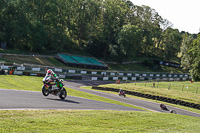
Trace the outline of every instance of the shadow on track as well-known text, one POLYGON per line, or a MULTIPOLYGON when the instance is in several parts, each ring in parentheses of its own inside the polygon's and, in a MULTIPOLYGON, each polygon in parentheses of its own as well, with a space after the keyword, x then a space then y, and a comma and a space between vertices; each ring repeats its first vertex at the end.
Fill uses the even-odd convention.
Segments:
POLYGON ((73 103, 80 104, 80 102, 78 102, 70 100, 64 99, 66 100, 59 99, 47 98, 49 100, 60 101, 64 102, 73 103))

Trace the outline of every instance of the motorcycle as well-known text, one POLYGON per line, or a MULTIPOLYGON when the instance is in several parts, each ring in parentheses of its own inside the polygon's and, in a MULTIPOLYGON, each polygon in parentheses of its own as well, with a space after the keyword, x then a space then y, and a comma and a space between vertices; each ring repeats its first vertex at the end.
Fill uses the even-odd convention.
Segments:
POLYGON ((176 114, 176 111, 174 110, 169 110, 164 104, 160 104, 161 111, 162 110, 169 111, 169 113, 173 113, 176 114))
POLYGON ((65 99, 67 95, 67 91, 66 90, 63 86, 64 86, 63 81, 63 79, 58 80, 56 83, 56 81, 49 80, 45 78, 43 78, 43 84, 44 84, 42 88, 42 93, 44 96, 48 96, 50 94, 57 96, 61 97, 59 98, 61 99, 65 99), (58 84, 57 86, 57 82, 59 82, 60 84, 60 85, 58 84))
POLYGON ((169 110, 164 104, 160 104, 161 111, 162 110, 169 111, 169 110))
POLYGON ((168 111, 170 110, 165 107, 161 107, 162 110, 168 111))
POLYGON ((123 96, 126 97, 125 92, 124 91, 120 91, 119 94, 119 96, 123 96))

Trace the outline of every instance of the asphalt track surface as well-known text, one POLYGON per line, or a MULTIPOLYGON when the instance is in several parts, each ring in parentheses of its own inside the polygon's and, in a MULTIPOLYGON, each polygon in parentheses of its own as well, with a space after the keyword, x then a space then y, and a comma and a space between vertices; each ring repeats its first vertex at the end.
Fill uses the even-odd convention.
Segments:
MULTIPOLYGON (((6 89, 0 89, 0 110, 12 110, 33 109, 52 109, 77 110, 113 110, 134 111, 144 111, 137 109, 123 106, 119 105, 102 102, 98 101, 81 98, 79 97, 69 96, 64 100, 60 100, 58 96, 49 95, 48 97, 43 96, 41 92, 29 91, 12 90, 6 89)), ((164 111, 159 108, 159 103, 146 101, 144 100, 140 100, 127 97, 126 98, 122 97, 119 97, 116 93, 116 95, 98 91, 94 90, 82 89, 78 87, 83 86, 89 86, 103 84, 113 83, 114 82, 96 81, 89 81, 91 80, 84 81, 80 80, 78 81, 64 81, 66 87, 92 94, 103 97, 111 99, 140 107, 145 108, 152 111, 159 112, 169 113, 169 111, 164 111)), ((168 109, 172 109, 176 111, 177 114, 187 115, 196 117, 200 117, 200 114, 195 113, 177 108, 168 106, 167 105, 168 109)))
POLYGON ((47 97, 43 96, 41 92, 26 91, 12 90, 4 89, 0 89, 0 110, 13 110, 32 109, 66 109, 71 110, 69 109, 86 110, 118 110, 137 111, 142 111, 137 109, 122 106, 108 103, 91 100, 77 97, 69 96, 64 100, 59 99, 59 97, 58 96, 50 95, 47 97))

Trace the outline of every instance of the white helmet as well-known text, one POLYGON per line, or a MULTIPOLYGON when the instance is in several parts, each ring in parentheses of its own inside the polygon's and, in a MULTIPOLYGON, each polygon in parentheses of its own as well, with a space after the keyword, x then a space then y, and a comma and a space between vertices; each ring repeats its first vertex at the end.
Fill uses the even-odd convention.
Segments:
POLYGON ((50 69, 48 69, 47 72, 48 74, 52 74, 54 72, 50 69))

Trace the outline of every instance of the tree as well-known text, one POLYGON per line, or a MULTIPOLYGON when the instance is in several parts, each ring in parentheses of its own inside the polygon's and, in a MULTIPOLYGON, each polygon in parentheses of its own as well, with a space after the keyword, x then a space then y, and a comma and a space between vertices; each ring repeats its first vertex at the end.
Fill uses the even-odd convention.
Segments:
POLYGON ((185 69, 189 69, 191 65, 192 61, 192 59, 188 51, 192 48, 191 45, 193 40, 194 40, 191 34, 190 36, 188 33, 184 33, 183 36, 182 42, 181 45, 181 49, 180 47, 181 51, 181 64, 184 68, 185 69))
POLYGON ((196 81, 200 81, 200 35, 199 35, 196 37, 198 38, 193 40, 191 48, 188 52, 190 55, 191 59, 190 74, 193 80, 196 81))
POLYGON ((68 52, 73 51, 70 49, 77 49, 92 54, 92 55, 105 60, 111 58, 120 61, 127 59, 132 59, 140 53, 141 56, 146 57, 158 56, 167 59, 177 56, 177 53, 180 52, 181 37, 176 29, 171 28, 172 24, 168 20, 164 19, 153 9, 147 6, 137 6, 128 0, 38 0, 0 0, 0 42, 6 42, 8 48, 19 49, 24 49, 35 52, 48 50, 56 52, 68 52))
POLYGON ((164 53, 163 51, 163 56, 165 60, 169 60, 173 57, 177 57, 177 56, 180 51, 180 47, 182 39, 182 37, 178 30, 177 29, 167 28, 164 32, 163 36, 163 40, 164 48, 163 46, 164 53))
POLYGON ((162 31, 161 27, 161 23, 163 19, 162 18, 155 10, 147 6, 135 6, 135 9, 133 9, 133 13, 135 17, 135 20, 134 18, 132 24, 136 25, 142 29, 143 33, 143 37, 141 41, 141 46, 142 46, 140 50, 145 56, 145 57, 150 56, 152 56, 157 53, 155 53, 157 49, 157 46, 160 39, 161 41, 161 35, 162 31))
POLYGON ((126 19, 126 15, 128 8, 128 7, 127 3, 120 0, 105 0, 103 4, 103 23, 104 27, 103 28, 103 32, 105 37, 106 43, 105 51, 104 52, 104 61, 105 59, 105 58, 111 56, 115 58, 113 59, 117 59, 116 54, 117 52, 118 54, 119 46, 117 42, 117 37, 118 33, 124 24, 126 19))
POLYGON ((136 57, 137 57, 139 49, 141 48, 142 31, 138 26, 132 25, 128 24, 130 25, 124 25, 120 32, 119 33, 118 38, 118 42, 120 46, 121 50, 121 51, 123 54, 125 58, 125 59, 129 59, 132 60, 136 57))

